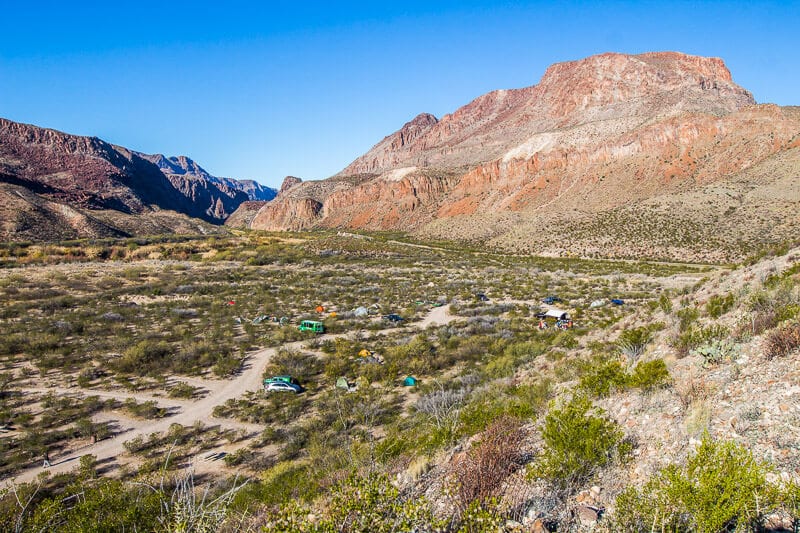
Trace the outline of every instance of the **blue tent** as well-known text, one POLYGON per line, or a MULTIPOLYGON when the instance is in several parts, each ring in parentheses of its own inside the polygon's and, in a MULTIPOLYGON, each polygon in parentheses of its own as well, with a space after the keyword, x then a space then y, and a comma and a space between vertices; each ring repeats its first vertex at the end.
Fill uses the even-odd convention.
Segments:
POLYGON ((403 382, 403 386, 414 387, 412 386, 417 386, 418 382, 418 381, 415 377, 411 376, 407 376, 404 380, 403 382))

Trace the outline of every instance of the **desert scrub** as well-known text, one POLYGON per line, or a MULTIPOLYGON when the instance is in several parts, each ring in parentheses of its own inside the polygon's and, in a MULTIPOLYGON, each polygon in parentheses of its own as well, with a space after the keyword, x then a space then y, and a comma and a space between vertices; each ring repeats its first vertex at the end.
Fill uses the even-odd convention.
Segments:
POLYGON ((732 341, 728 339, 714 339, 709 342, 692 350, 691 353, 694 355, 699 355, 703 358, 705 367, 720 363, 726 360, 731 360, 735 358, 738 353, 738 346, 732 341))
POLYGON ((613 358, 609 359, 602 356, 595 356, 590 362, 584 364, 578 388, 595 397, 606 397, 614 392, 635 388, 639 388, 647 391, 667 385, 670 380, 670 375, 665 363, 661 358, 645 362, 640 362, 629 371, 625 369, 619 360, 613 358))
POLYGON ((353 474, 331 491, 329 502, 324 509, 314 509, 307 505, 293 502, 285 504, 276 512, 270 512, 266 520, 266 530, 275 531, 318 532, 328 531, 390 533, 397 531, 429 531, 444 528, 444 524, 433 516, 431 507, 424 497, 404 497, 385 474, 373 473, 364 476, 353 474))
POLYGON ((671 346, 676 349, 678 357, 685 357, 693 350, 702 346, 710 344, 715 341, 727 338, 731 332, 724 326, 715 324, 704 327, 700 327, 696 325, 687 328, 671 339, 671 346))
POLYGON ((706 312, 710 318, 716 319, 729 311, 733 306, 735 299, 734 294, 730 293, 724 296, 718 295, 711 296, 706 304, 706 312))
POLYGON ((653 531, 717 533, 723 531, 755 531, 762 518, 779 507, 782 498, 781 489, 768 484, 765 476, 772 470, 768 465, 755 459, 748 450, 732 442, 715 442, 706 435, 699 447, 687 460, 686 465, 669 465, 656 474, 640 489, 628 488, 616 499, 616 511, 613 519, 616 531, 636 533, 653 531))
POLYGON ((800 347, 800 322, 793 322, 781 326, 770 332, 766 337, 764 349, 765 356, 769 359, 777 357, 783 357, 800 347))
POLYGON ((632 446, 624 440, 623 432, 617 423, 607 417, 602 409, 595 407, 589 399, 583 396, 574 396, 571 400, 560 405, 553 405, 545 419, 542 435, 545 447, 530 472, 532 476, 546 479, 559 489, 572 492, 594 477, 599 470, 612 463, 627 459, 632 450, 632 446))
POLYGON ((622 332, 619 337, 616 344, 619 351, 628 358, 629 362, 635 362, 644 352, 648 344, 652 341, 654 332, 663 327, 663 324, 658 323, 636 328, 628 329, 622 332))
POLYGON ((484 506, 495 496, 495 492, 510 475, 524 464, 523 441, 525 436, 521 419, 505 416, 497 419, 480 435, 479 440, 469 449, 454 460, 451 469, 451 475, 456 487, 455 494, 457 507, 464 513, 474 502, 484 506))

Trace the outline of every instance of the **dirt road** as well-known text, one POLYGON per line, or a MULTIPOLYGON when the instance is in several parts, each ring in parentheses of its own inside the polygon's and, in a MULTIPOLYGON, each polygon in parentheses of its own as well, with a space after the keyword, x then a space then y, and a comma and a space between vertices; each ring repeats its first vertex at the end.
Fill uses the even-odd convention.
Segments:
MULTIPOLYGON (((125 453, 123 443, 137 437, 165 431, 174 423, 189 426, 199 421, 207 425, 218 425, 224 428, 240 429, 253 433, 263 430, 263 426, 242 423, 234 420, 214 418, 212 414, 214 408, 249 391, 258 391, 262 389, 262 371, 279 348, 266 348, 251 354, 238 375, 229 380, 214 380, 192 379, 193 384, 201 386, 209 392, 206 396, 198 400, 182 400, 116 391, 103 391, 75 388, 47 388, 27 389, 31 392, 44 393, 93 395, 121 400, 133 398, 139 401, 155 400, 160 406, 173 408, 176 412, 171 416, 156 420, 126 420, 126 428, 112 437, 84 447, 62 456, 51 456, 52 466, 46 470, 53 474, 66 472, 76 467, 81 456, 91 454, 101 461, 113 459, 125 453)), ((418 324, 423 329, 432 324, 444 325, 457 318, 449 313, 449 305, 432 309, 426 317, 418 324)), ((44 470, 40 465, 23 471, 12 480, 17 483, 32 481, 44 470)), ((298 341, 281 346, 290 349, 300 349, 308 341, 298 341)), ((334 339, 347 334, 328 334, 319 336, 319 340, 334 339)), ((384 330, 378 334, 385 334, 395 330, 384 330)))

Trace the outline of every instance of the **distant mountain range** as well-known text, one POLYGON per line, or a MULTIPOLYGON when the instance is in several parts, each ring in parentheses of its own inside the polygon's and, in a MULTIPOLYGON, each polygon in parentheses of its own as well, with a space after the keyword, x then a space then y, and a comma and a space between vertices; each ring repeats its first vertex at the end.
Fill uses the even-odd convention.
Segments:
POLYGON ((80 137, 0 119, 0 239, 52 239, 178 231, 212 231, 216 225, 272 230, 335 228, 409 231, 421 237, 462 240, 513 252, 560 255, 677 259, 695 261, 737 261, 764 245, 798 239, 800 235, 800 107, 757 104, 749 92, 735 84, 722 59, 664 52, 633 55, 609 53, 551 66, 536 86, 491 92, 440 118, 422 112, 330 179, 306 182, 289 176, 279 192, 252 182, 212 176, 189 158, 142 154, 90 137, 80 137))
POLYGON ((439 119, 427 113, 420 114, 330 179, 298 184, 254 213, 230 219, 259 230, 303 229, 319 227, 409 230, 420 236, 471 241, 514 252, 562 255, 664 258, 705 261, 735 261, 752 252, 755 246, 797 238, 800 233, 800 108, 757 104, 749 92, 735 84, 722 60, 665 52, 630 55, 610 53, 550 66, 537 86, 518 89, 493 91, 439 119))
POLYGON ((44 240, 104 236, 118 236, 175 231, 182 232, 210 231, 213 225, 219 225, 244 202, 251 200, 271 200, 278 192, 250 180, 238 180, 212 176, 189 158, 144 154, 111 144, 95 137, 76 136, 0 118, 0 238, 4 240, 44 240))

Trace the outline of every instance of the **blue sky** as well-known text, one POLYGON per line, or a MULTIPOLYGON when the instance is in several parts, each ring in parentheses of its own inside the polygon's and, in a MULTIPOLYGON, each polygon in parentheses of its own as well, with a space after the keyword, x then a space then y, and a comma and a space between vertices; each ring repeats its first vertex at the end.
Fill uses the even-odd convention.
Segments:
POLYGON ((736 82, 752 92, 758 102, 800 106, 800 56, 797 52, 800 2, 503 2, 471 1, 337 2, 145 1, 133 2, 5 2, 0 23, 0 117, 100 138, 143 152, 190 156, 215 175, 254 179, 276 187, 287 174, 315 180, 331 176, 421 111, 440 116, 491 90, 537 84, 547 65, 609 51, 628 53, 669 50, 724 58, 736 82))

